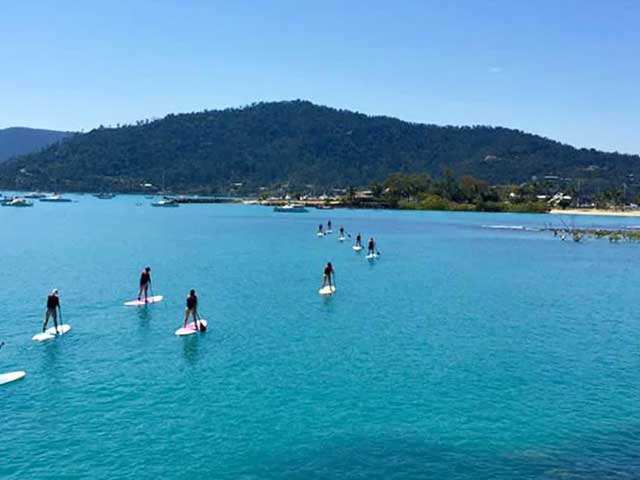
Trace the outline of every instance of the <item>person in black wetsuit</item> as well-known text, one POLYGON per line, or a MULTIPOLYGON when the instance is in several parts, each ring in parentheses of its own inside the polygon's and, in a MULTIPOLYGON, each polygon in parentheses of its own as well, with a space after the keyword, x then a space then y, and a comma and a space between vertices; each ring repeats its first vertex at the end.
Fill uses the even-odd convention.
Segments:
POLYGON ((344 232, 344 228, 341 226, 339 229, 339 235, 340 237, 344 237, 345 236, 344 232))
POLYGON ((200 330, 197 318, 198 314, 197 313, 198 298, 194 289, 191 289, 188 296, 186 298, 185 318, 182 326, 186 328, 190 314, 193 318, 196 330, 200 330))
POLYGON ((323 273, 323 280, 322 284, 320 288, 322 288, 327 285, 331 286, 333 285, 332 280, 335 272, 334 271, 331 262, 327 262, 327 263, 324 268, 323 273))
POLYGON ((375 242, 373 238, 371 237, 368 242, 368 254, 375 254, 375 242))
POLYGON ((332 230, 332 223, 330 219, 327 223, 327 230, 332 230))
POLYGON ((359 232, 356 236, 355 245, 356 246, 362 246, 361 241, 361 236, 359 232))
POLYGON ((150 267, 146 267, 141 273, 139 283, 139 290, 137 299, 140 300, 143 293, 144 295, 145 302, 147 302, 148 293, 148 289, 151 282, 150 267))
POLYGON ((42 332, 45 332, 49 319, 52 316, 56 332, 58 332, 57 313, 60 308, 60 303, 57 289, 53 289, 51 293, 47 296, 46 309, 45 319, 42 328, 42 332))
POLYGON ((323 229, 323 225, 321 224, 319 224, 318 230, 318 234, 324 234, 323 229))

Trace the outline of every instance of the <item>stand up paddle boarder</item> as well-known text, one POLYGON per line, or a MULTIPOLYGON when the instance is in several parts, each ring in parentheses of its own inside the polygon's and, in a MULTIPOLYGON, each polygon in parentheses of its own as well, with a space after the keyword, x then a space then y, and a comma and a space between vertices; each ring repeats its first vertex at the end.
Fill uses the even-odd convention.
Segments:
POLYGON ((357 246, 362 247, 361 240, 361 235, 359 232, 356 236, 355 242, 355 246, 357 246))
POLYGON ((335 273, 333 268, 331 262, 327 262, 327 263, 324 268, 323 275, 323 279, 322 284, 320 288, 322 288, 329 284, 330 288, 335 282, 334 281, 334 277, 335 273))
POLYGON ((185 316, 183 324, 183 328, 186 328, 190 314, 193 318, 195 327, 196 330, 200 330, 198 323, 197 314, 197 309, 198 299, 195 290, 191 289, 188 296, 186 297, 186 301, 185 316))
POLYGON ((46 309, 45 319, 42 327, 42 331, 44 334, 50 317, 52 317, 54 323, 56 335, 58 331, 57 316, 58 311, 60 308, 60 303, 58 295, 58 290, 54 288, 51 293, 47 296, 46 309))
POLYGON ((339 229, 339 235, 340 237, 344 237, 345 235, 344 231, 344 227, 341 226, 339 229))
POLYGON ((137 299, 140 300, 143 293, 144 293, 144 299, 146 304, 147 300, 148 294, 148 289, 151 283, 150 267, 146 267, 141 273, 139 283, 139 290, 137 299))
POLYGON ((321 224, 319 224, 318 230, 318 234, 321 235, 324 233, 323 230, 323 225, 321 224))
POLYGON ((375 254, 375 242, 373 238, 374 237, 371 237, 368 242, 368 251, 367 253, 372 255, 375 254))
POLYGON ((332 230, 332 223, 330 219, 327 223, 327 230, 332 230))

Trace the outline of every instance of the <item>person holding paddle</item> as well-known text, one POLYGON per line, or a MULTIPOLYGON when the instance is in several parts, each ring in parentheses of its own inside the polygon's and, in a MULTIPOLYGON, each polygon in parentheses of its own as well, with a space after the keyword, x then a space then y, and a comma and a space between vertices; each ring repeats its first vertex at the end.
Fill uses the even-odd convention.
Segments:
POLYGON ((198 299, 195 290, 191 289, 189 294, 186 299, 185 317, 183 324, 183 328, 187 327, 188 320, 190 315, 193 317, 195 329, 196 331, 200 330, 198 323, 198 316, 197 309, 198 299))
POLYGON ((58 290, 54 288, 51 293, 47 297, 46 310, 45 319, 42 328, 42 332, 44 333, 50 317, 52 317, 57 335, 58 331, 57 314, 60 309, 60 303, 58 295, 58 290))
POLYGON ((371 237, 368 242, 368 254, 373 255, 375 254, 375 242, 373 238, 374 237, 371 237))
POLYGON ((139 283, 139 290, 137 299, 140 300, 143 293, 144 293, 145 304, 147 301, 148 293, 148 289, 151 283, 150 271, 150 267, 146 267, 141 273, 139 283))
POLYGON ((360 247, 362 247, 361 240, 361 234, 358 232, 356 236, 355 242, 355 246, 360 247))
POLYGON ((328 284, 330 288, 335 282, 331 280, 334 280, 335 273, 333 268, 331 262, 327 262, 327 263, 324 268, 323 275, 323 280, 322 284, 320 288, 324 288, 328 284))

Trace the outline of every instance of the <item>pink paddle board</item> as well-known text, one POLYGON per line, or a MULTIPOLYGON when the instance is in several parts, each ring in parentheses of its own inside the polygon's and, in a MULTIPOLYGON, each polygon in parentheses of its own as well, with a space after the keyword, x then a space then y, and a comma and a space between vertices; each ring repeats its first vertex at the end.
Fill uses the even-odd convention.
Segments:
MULTIPOLYGON (((186 327, 182 327, 175 331, 175 334, 179 336, 189 335, 193 334, 197 332, 194 321, 190 323, 188 323, 186 327)), ((207 321, 203 319, 198 320, 199 327, 203 325, 207 328, 207 321)))
POLYGON ((142 298, 139 300, 135 299, 137 300, 128 301, 123 304, 126 306, 142 306, 148 304, 160 302, 163 298, 163 297, 164 296, 159 295, 155 296, 147 297, 146 302, 144 298, 142 298))

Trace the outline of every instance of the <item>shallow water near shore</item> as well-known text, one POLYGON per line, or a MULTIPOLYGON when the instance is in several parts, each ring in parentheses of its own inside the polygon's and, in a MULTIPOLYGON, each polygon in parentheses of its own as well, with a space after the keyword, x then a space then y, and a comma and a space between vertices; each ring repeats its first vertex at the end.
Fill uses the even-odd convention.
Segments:
MULTIPOLYGON (((462 479, 637 478, 640 471, 640 329, 638 307, 640 245, 592 240, 579 244, 521 227, 563 226, 559 217, 544 215, 350 210, 312 211, 306 214, 281 214, 264 207, 236 205, 184 205, 174 209, 152 208, 144 197, 120 196, 105 202, 86 195, 69 204, 38 203, 29 209, 1 208, 0 342, 0 371, 27 370, 26 378, 0 388, 0 478, 176 478, 299 478, 462 479), (63 318, 73 330, 55 341, 36 343, 30 339, 41 327, 46 293, 55 286, 60 290, 63 318), (182 320, 184 298, 191 287, 199 291, 201 316, 209 321, 207 333, 181 338, 174 335, 182 320), (372 263, 337 240, 337 227, 377 238, 381 257, 372 263), (136 295, 139 271, 151 265, 154 293, 164 295, 164 302, 139 308, 122 306, 136 295), (327 299, 317 294, 325 261, 334 263, 338 291, 327 299), (317 224, 332 219, 335 234, 317 238, 317 224)), ((578 226, 626 227, 639 223, 632 218, 565 217, 562 221, 578 226)))

